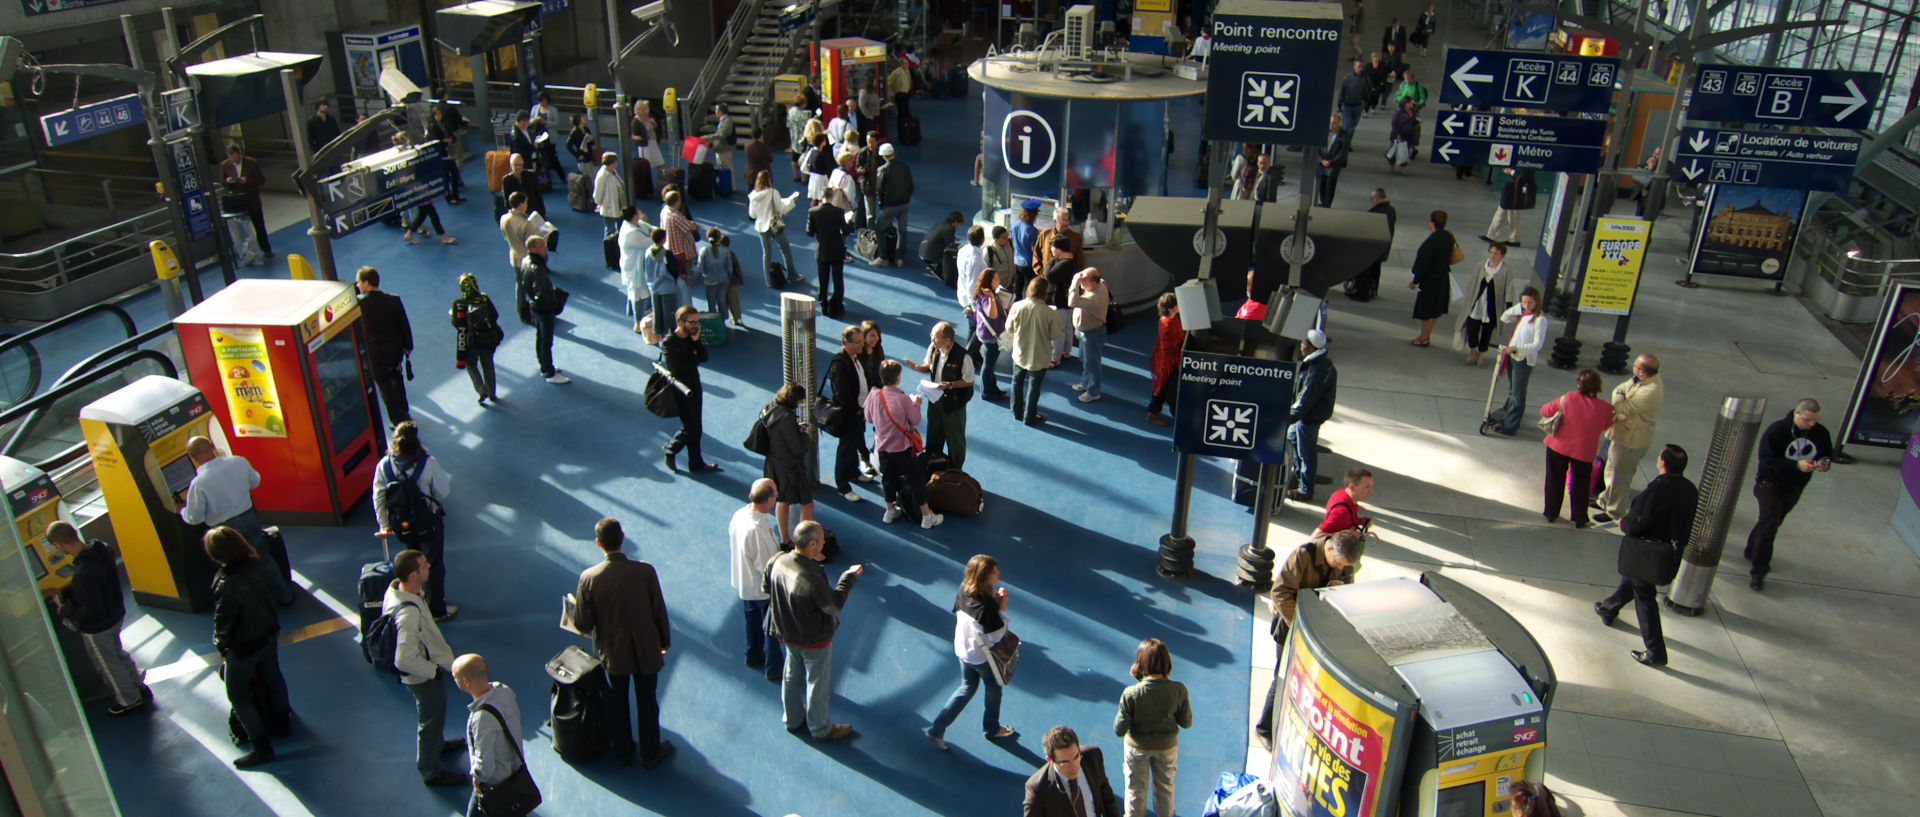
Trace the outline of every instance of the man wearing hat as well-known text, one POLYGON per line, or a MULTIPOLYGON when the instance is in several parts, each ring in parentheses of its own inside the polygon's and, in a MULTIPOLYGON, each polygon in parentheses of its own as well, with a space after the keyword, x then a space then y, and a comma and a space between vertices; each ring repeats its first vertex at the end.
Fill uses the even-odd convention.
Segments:
POLYGON ((1326 350, 1328 339, 1321 329, 1310 329, 1300 344, 1301 361, 1297 364, 1295 400, 1289 408, 1288 417, 1287 441, 1294 482, 1287 494, 1287 498, 1301 502, 1311 502, 1315 483, 1316 449, 1320 426, 1332 416, 1336 396, 1337 372, 1326 350))
POLYGON ((1020 211, 1011 228, 1014 264, 1019 270, 1019 286, 1008 288, 1015 293, 1025 292, 1025 282, 1040 274, 1035 271, 1034 262, 1035 251, 1040 232, 1035 223, 1042 203, 1036 199, 1027 199, 1022 202, 1020 211))
POLYGON ((904 254, 909 206, 914 190, 911 172, 905 162, 897 156, 893 145, 889 143, 878 147, 882 163, 878 171, 878 214, 874 227, 882 241, 880 266, 900 266, 904 254), (892 236, 887 235, 890 227, 894 232, 892 236))

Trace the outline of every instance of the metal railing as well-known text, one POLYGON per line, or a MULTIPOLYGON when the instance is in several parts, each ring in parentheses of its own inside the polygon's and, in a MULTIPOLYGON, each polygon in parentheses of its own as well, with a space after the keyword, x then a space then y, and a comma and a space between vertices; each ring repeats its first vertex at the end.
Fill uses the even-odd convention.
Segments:
POLYGON ((0 453, 24 460, 50 473, 60 472, 85 460, 87 447, 79 430, 78 409, 148 373, 178 378, 179 365, 165 353, 152 349, 139 349, 103 363, 90 371, 25 402, 0 411, 0 431, 7 439, 0 453), (59 423, 56 427, 41 429, 42 425, 49 422, 59 423), (134 370, 137 365, 149 370, 134 370))
POLYGON ((114 223, 79 234, 48 247, 21 253, 0 253, 0 293, 33 293, 51 290, 82 276, 106 269, 147 254, 147 244, 154 239, 172 240, 172 226, 166 206, 160 205, 114 223))
POLYGON ((158 176, 104 174, 35 166, 20 178, 37 178, 46 204, 100 208, 104 207, 110 218, 118 220, 126 213, 145 210, 161 203, 164 199, 154 188, 158 176))
MULTIPOLYGON (((40 393, 41 381, 44 374, 42 356, 33 343, 37 340, 51 348, 57 345, 50 340, 53 335, 90 319, 97 315, 108 315, 117 319, 128 338, 135 337, 137 330, 135 322, 125 310, 116 305, 103 303, 91 305, 27 331, 0 340, 0 359, 4 359, 7 353, 17 351, 25 355, 28 361, 27 377, 16 393, 4 395, 9 405, 29 400, 40 393)), ((66 380, 75 373, 71 371, 62 375, 61 382, 66 380)))
POLYGON ((712 53, 702 68, 695 81, 683 98, 684 119, 688 132, 697 133, 704 130, 713 100, 731 73, 733 66, 745 44, 761 18, 764 0, 745 0, 736 7, 725 29, 714 44, 712 53))

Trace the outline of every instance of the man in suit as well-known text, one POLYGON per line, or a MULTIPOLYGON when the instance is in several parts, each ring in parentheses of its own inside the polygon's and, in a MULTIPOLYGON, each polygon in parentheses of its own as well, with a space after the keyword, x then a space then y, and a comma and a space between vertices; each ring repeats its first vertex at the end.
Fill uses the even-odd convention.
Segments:
POLYGON ((1388 50, 1391 46, 1391 52, 1397 55, 1403 55, 1407 47, 1409 32, 1396 16, 1390 22, 1383 33, 1382 50, 1388 50))
POLYGON ((1316 203, 1322 207, 1331 207, 1341 170, 1347 166, 1350 144, 1349 135, 1343 128, 1343 116, 1335 112, 1330 118, 1330 131, 1317 168, 1316 203))
POLYGON ((228 198, 231 204, 246 212, 250 220, 261 248, 267 257, 274 257, 268 230, 265 224, 263 207, 259 192, 264 183, 264 172, 257 160, 245 154, 238 143, 229 143, 227 157, 220 165, 221 178, 228 191, 228 198))
POLYGON ((843 314, 844 290, 843 270, 847 255, 845 249, 845 236, 848 229, 846 218, 849 205, 842 190, 829 189, 825 200, 808 213, 808 229, 816 238, 816 268, 818 280, 818 299, 823 314, 829 317, 836 317, 843 314))
POLYGON ((1031 775, 1026 782, 1022 817, 1119 817, 1122 813, 1106 775, 1101 751, 1094 747, 1081 747, 1074 730, 1064 725, 1049 728, 1041 742, 1046 754, 1046 764, 1031 775))
POLYGON ((536 176, 529 168, 531 161, 516 153, 510 159, 510 172, 502 180, 502 194, 508 198, 510 207, 511 197, 516 193, 523 193, 527 199, 529 211, 544 216, 544 197, 536 176))
POLYGON ((628 689, 630 684, 638 711, 639 752, 645 769, 654 769, 674 751, 671 742, 660 739, 657 681, 670 645, 669 619, 655 568, 644 561, 631 560, 623 553, 624 533, 618 520, 603 517, 595 526, 595 541, 606 558, 581 573, 572 622, 580 632, 591 634, 611 688, 604 714, 616 763, 623 767, 632 763, 636 741, 629 726, 628 689))
POLYGON ((859 469, 859 453, 865 434, 863 406, 868 387, 865 370, 858 360, 865 350, 865 333, 857 326, 848 326, 841 333, 842 349, 829 360, 827 375, 833 403, 840 408, 839 427, 835 430, 838 438, 833 471, 836 491, 850 502, 857 502, 862 498, 853 489, 853 482, 872 482, 873 478, 862 474, 859 469))
POLYGON ((404 304, 399 297, 380 290, 380 275, 373 266, 363 266, 356 272, 356 283, 369 356, 376 385, 391 424, 395 425, 411 419, 405 388, 403 365, 413 349, 413 340, 404 304))
MULTIPOLYGON (((1683 475, 1687 462, 1687 453, 1680 446, 1668 444, 1660 452, 1658 462, 1660 474, 1635 498, 1627 515, 1621 519, 1621 529, 1627 536, 1656 541, 1678 549, 1684 545, 1691 531, 1698 504, 1697 487, 1683 475)), ((1654 583, 1622 576, 1620 584, 1610 596, 1594 604, 1594 610, 1604 625, 1610 626, 1629 599, 1633 600, 1645 649, 1630 651, 1633 660, 1648 666, 1665 666, 1668 658, 1662 631, 1654 583)))
POLYGON ((516 112, 515 122, 510 137, 510 151, 525 161, 528 166, 532 166, 536 159, 536 149, 530 129, 531 118, 529 113, 525 111, 516 112))
MULTIPOLYGON (((1376 296, 1378 292, 1382 265, 1389 254, 1384 251, 1380 257, 1373 261, 1361 274, 1350 281, 1345 288, 1347 295, 1354 300, 1364 302, 1376 296)), ((1375 187, 1370 196, 1370 206, 1367 212, 1383 214, 1387 220, 1390 246, 1396 228, 1397 211, 1391 203, 1384 188, 1375 187)))

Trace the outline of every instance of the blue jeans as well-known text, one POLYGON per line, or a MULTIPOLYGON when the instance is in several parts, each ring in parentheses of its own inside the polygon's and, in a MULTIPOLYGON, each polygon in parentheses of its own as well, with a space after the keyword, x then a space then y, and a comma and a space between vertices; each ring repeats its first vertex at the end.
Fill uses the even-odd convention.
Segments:
POLYGON ((725 297, 729 284, 724 281, 717 284, 705 284, 704 288, 707 304, 707 311, 724 319, 727 314, 725 297))
POLYGON ((763 255, 763 270, 770 268, 773 263, 773 248, 777 244, 784 259, 784 269, 790 277, 798 272, 794 266, 790 243, 784 229, 770 233, 758 233, 763 255))
POLYGON ((446 718, 446 689, 449 676, 444 672, 438 672, 433 679, 419 684, 406 685, 416 703, 418 716, 416 769, 424 779, 444 770, 441 761, 442 750, 445 744, 444 729, 446 718))
POLYGON ((744 601, 744 614, 746 653, 746 663, 750 666, 765 666, 769 675, 782 671, 783 654, 780 642, 766 631, 765 622, 770 600, 753 601, 744 601))
POLYGON ((1288 458, 1293 472, 1292 489, 1309 497, 1313 495, 1315 471, 1317 462, 1317 439, 1320 428, 1319 424, 1311 424, 1296 421, 1287 428, 1288 458))
POLYGON ((1341 111, 1343 120, 1342 129, 1350 136, 1354 133, 1358 121, 1362 118, 1363 106, 1359 105, 1342 105, 1341 111))
POLYGON ((783 711, 786 728, 795 731, 804 725, 815 739, 825 738, 832 726, 828 716, 828 706, 831 695, 830 687, 832 667, 831 644, 818 648, 800 648, 787 646, 789 660, 785 662, 782 683, 783 711))
MULTIPOLYGON (((651 296, 651 310, 654 321, 654 330, 663 337, 676 329, 674 314, 679 304, 678 295, 672 291, 664 292, 655 291, 651 296)), ((660 289, 669 289, 664 286, 660 289)))
POLYGON ((1510 435, 1516 434, 1525 410, 1527 388, 1533 366, 1518 359, 1512 359, 1509 371, 1509 393, 1505 406, 1505 415, 1499 429, 1502 433, 1510 435))
POLYGON ((996 735, 1002 727, 999 719, 1003 689, 995 680, 989 667, 985 665, 972 665, 961 660, 962 682, 933 721, 926 734, 939 739, 944 736, 946 729, 957 717, 983 683, 986 691, 982 725, 984 735, 991 737, 996 735))
POLYGON ((977 382, 982 384, 985 396, 996 396, 1001 393, 995 372, 996 366, 1001 354, 1001 345, 996 342, 982 344, 983 365, 976 377, 977 382))
POLYGON ((1037 416, 1037 409, 1043 382, 1049 370, 1044 369, 1033 371, 1015 365, 1011 406, 1015 420, 1023 421, 1032 416, 1037 416))
POLYGON ((1108 329, 1104 326, 1080 332, 1081 348, 1083 359, 1083 372, 1081 384, 1085 393, 1096 397, 1101 395, 1101 384, 1102 376, 1101 367, 1103 351, 1108 337, 1108 329))
POLYGON ((551 377, 557 372, 552 359, 552 349, 555 327, 556 316, 535 314, 533 316, 536 331, 535 344, 535 354, 540 373, 544 377, 551 377))
POLYGON ((882 259, 896 265, 903 263, 907 238, 908 205, 903 204, 894 206, 883 206, 879 208, 873 227, 881 241, 879 253, 882 259), (886 242, 886 231, 889 226, 895 229, 894 241, 886 242))

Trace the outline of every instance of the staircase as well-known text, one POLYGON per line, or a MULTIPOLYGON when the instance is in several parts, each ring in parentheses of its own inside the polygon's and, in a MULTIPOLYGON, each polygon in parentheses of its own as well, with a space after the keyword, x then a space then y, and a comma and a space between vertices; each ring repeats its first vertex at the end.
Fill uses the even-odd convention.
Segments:
MULTIPOLYGON (((770 101, 785 102, 785 100, 770 100, 773 78, 789 65, 793 58, 804 54, 796 51, 794 41, 802 32, 797 31, 784 36, 780 34, 778 23, 781 5, 764 1, 760 6, 758 16, 744 33, 745 38, 726 78, 714 96, 715 101, 727 104, 729 118, 734 121, 737 146, 742 145, 757 133, 756 120, 770 101)), ((702 132, 709 131, 711 114, 702 116, 702 132)))

